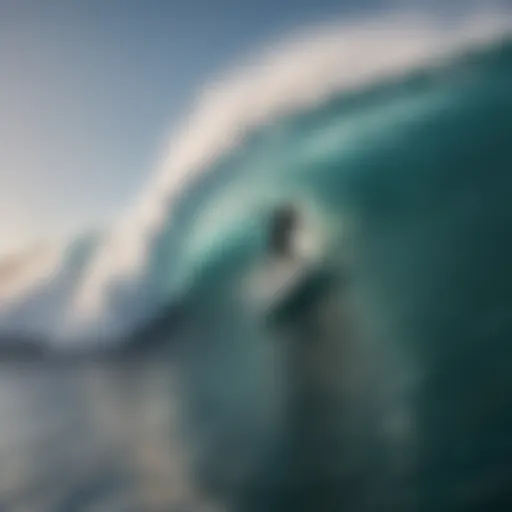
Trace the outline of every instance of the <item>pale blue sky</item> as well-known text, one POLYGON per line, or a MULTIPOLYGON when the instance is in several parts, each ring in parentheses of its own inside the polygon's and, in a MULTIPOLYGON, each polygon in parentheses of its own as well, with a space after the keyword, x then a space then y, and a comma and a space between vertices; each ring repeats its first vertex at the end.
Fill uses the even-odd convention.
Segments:
MULTIPOLYGON (((132 200, 153 171, 166 137, 186 113, 195 93, 206 81, 249 50, 293 27, 349 14, 364 8, 382 8, 386 1, 380 0, 109 0, 0 0, 0 253, 28 240, 57 236, 86 225, 101 225, 132 200)), ((448 2, 435 1, 438 6, 448 2)))

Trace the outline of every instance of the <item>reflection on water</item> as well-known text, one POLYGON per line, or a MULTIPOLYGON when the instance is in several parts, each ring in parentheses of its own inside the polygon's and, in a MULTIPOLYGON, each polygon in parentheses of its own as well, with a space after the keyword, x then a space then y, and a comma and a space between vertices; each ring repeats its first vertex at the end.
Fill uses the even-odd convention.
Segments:
POLYGON ((0 368, 0 510, 8 512, 132 511, 137 512, 172 510, 189 510, 190 498, 183 479, 183 463, 178 452, 181 443, 170 443, 173 436, 173 415, 169 374, 158 364, 106 363, 86 363, 79 365, 14 364, 4 363, 0 368))

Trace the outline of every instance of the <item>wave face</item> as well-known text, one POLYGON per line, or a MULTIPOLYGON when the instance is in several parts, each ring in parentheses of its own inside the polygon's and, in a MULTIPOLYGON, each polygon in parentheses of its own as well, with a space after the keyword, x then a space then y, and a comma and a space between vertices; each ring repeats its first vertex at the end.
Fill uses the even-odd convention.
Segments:
POLYGON ((445 29, 415 16, 328 27, 301 36, 205 93, 184 131, 174 140, 162 170, 134 208, 107 234, 80 237, 71 244, 28 255, 15 272, 22 277, 2 286, 0 324, 4 332, 37 335, 65 347, 120 337, 124 342, 136 327, 143 327, 140 341, 147 345, 155 333, 172 342, 130 365, 73 368, 2 368, 0 456, 22 463, 8 473, 0 497, 0 509, 13 510, 25 499, 46 500, 39 510, 90 510, 103 498, 119 493, 128 500, 107 510, 171 510, 181 489, 184 502, 199 500, 197 490, 239 512, 297 510, 313 511, 509 510, 511 481, 511 317, 512 276, 511 213, 512 42, 506 13, 499 16, 473 16, 445 29), (175 393, 187 414, 187 464, 194 468, 193 477, 173 450, 182 446, 170 435, 175 393), (156 328, 150 318, 162 308, 169 313, 184 303, 187 318, 179 337, 165 322, 156 328), (300 212, 292 234, 279 232, 271 245, 272 220, 285 217, 283 204, 300 212), (66 444, 77 450, 57 450, 66 444))
POLYGON ((125 334, 149 317, 163 305, 179 299, 187 288, 188 259, 206 259, 234 226, 233 220, 250 217, 255 209, 264 209, 264 203, 294 194, 301 195, 299 183, 318 172, 307 161, 343 158, 353 150, 357 130, 374 130, 371 119, 365 120, 365 103, 372 103, 372 96, 388 95, 391 103, 379 122, 382 130, 394 117, 413 116, 416 109, 424 108, 414 96, 415 84, 409 84, 401 97, 398 83, 394 92, 387 81, 411 82, 417 74, 426 73, 444 59, 503 34, 510 28, 509 12, 497 14, 486 13, 468 16, 444 29, 433 17, 394 15, 375 20, 326 25, 295 35, 233 75, 208 86, 183 129, 171 142, 168 156, 140 200, 107 235, 94 242, 83 242, 84 249, 64 247, 42 262, 32 261, 14 282, 0 283, 0 327, 4 332, 43 336, 66 346, 125 334), (403 104, 394 110, 393 101, 403 104), (83 250, 84 258, 77 256, 83 250))

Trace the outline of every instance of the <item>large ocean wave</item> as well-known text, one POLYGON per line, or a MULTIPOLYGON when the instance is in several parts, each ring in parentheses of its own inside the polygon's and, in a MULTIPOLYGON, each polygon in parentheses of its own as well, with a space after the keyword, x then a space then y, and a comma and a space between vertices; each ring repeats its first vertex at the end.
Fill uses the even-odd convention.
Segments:
MULTIPOLYGON (((70 346, 81 342, 125 335, 167 304, 180 301, 193 284, 197 269, 214 261, 230 241, 246 236, 248 223, 255 222, 268 205, 287 199, 312 201, 301 193, 315 177, 316 168, 307 162, 324 161, 326 170, 358 148, 361 133, 381 137, 395 123, 434 107, 410 92, 422 87, 428 76, 449 76, 454 66, 443 64, 451 59, 477 74, 484 60, 492 60, 493 46, 481 56, 468 53, 511 35, 512 20, 509 12, 478 12, 447 25, 430 15, 390 15, 383 18, 325 24, 308 31, 298 31, 227 77, 208 84, 189 117, 169 145, 168 154, 136 205, 131 206, 118 222, 100 235, 85 234, 59 247, 37 250, 13 271, 4 263, 5 277, 0 277, 0 334, 37 336, 70 346), (366 115, 364 105, 378 103, 379 94, 388 96, 380 116, 366 115)), ((325 190, 321 202, 309 206, 323 209, 324 217, 331 206, 325 190)))

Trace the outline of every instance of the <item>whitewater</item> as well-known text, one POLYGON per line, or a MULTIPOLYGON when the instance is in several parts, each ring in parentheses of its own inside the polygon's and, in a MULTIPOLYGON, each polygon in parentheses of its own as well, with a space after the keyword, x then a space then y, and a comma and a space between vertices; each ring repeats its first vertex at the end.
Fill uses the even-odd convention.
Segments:
MULTIPOLYGON (((254 220, 262 209, 292 195, 301 201, 300 179, 297 174, 301 162, 329 156, 334 149, 350 152, 352 132, 368 129, 364 115, 351 126, 342 128, 342 148, 336 114, 330 119, 325 111, 356 92, 394 79, 404 80, 421 71, 427 73, 449 60, 470 50, 510 36, 512 27, 510 11, 489 11, 471 12, 453 23, 444 24, 434 15, 423 13, 392 13, 381 17, 325 23, 287 36, 278 44, 269 45, 232 72, 206 85, 185 122, 171 139, 166 155, 137 203, 130 206, 117 222, 100 233, 86 233, 58 246, 44 247, 26 256, 13 272, 8 272, 10 262, 0 263, 0 336, 34 336, 68 348, 91 342, 123 337, 166 305, 180 302, 193 282, 196 268, 217 257, 228 240, 254 220), (301 124, 322 115, 326 117, 321 130, 296 153, 282 141, 301 141, 301 124), (255 157, 262 139, 267 144, 265 154, 255 157)), ((404 102, 397 116, 411 115, 418 106, 404 102)))

